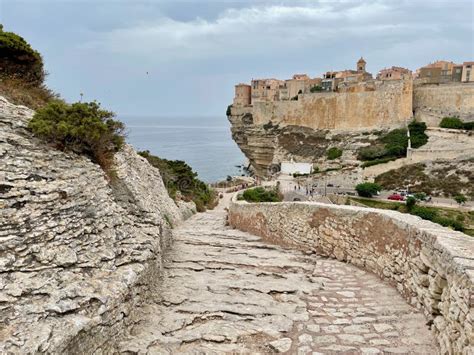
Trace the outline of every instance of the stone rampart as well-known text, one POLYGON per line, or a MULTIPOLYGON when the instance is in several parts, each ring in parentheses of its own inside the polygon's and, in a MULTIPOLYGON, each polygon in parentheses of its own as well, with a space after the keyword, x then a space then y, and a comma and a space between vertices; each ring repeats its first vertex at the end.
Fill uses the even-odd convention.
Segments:
POLYGON ((473 323, 474 240, 466 235, 451 230, 413 216, 393 211, 347 206, 342 206, 303 202, 289 203, 269 203, 251 204, 237 200, 234 195, 229 212, 229 222, 232 227, 258 235, 271 242, 311 251, 351 263, 376 274, 396 287, 409 303, 418 308, 422 309, 434 334, 438 340, 441 354, 472 354, 474 350, 473 323))
POLYGON ((404 81, 378 82, 371 90, 352 92, 322 93, 300 94, 297 101, 254 102, 253 107, 248 108, 252 114, 256 125, 262 125, 271 121, 282 126, 289 125, 294 125, 318 129, 349 130, 390 128, 402 125, 412 116, 412 106, 413 88, 411 79, 404 81))
POLYGON ((415 112, 415 116, 418 120, 426 122, 430 126, 438 126, 442 118, 448 116, 457 116, 466 121, 474 121, 474 83, 457 83, 455 84, 427 85, 415 86, 413 92, 413 109, 415 112))

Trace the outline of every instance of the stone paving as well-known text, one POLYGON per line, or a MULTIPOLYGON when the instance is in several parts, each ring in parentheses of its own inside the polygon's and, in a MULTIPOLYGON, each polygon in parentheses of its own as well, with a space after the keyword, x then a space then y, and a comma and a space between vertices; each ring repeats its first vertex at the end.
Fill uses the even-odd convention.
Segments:
POLYGON ((174 244, 167 257, 164 273, 155 293, 155 299, 139 310, 141 321, 133 325, 119 347, 120 352, 145 354, 222 353, 267 353, 284 352, 298 354, 373 354, 377 353, 436 354, 437 350, 423 315, 406 303, 396 290, 373 275, 345 263, 299 252, 263 242, 260 238, 225 226, 225 202, 214 211, 198 214, 176 229, 174 244))

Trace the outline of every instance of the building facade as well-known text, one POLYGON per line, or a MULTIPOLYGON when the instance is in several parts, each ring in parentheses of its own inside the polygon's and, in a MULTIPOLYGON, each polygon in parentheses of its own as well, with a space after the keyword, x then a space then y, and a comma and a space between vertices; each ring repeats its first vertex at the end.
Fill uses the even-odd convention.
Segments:
POLYGON ((377 75, 377 80, 400 80, 406 77, 407 76, 412 76, 412 72, 408 69, 400 67, 393 66, 390 68, 385 68, 379 71, 377 75))
POLYGON ((470 61, 472 62, 464 62, 462 66, 462 70, 461 81, 464 82, 474 82, 474 75, 473 71, 474 67, 474 62, 470 61))

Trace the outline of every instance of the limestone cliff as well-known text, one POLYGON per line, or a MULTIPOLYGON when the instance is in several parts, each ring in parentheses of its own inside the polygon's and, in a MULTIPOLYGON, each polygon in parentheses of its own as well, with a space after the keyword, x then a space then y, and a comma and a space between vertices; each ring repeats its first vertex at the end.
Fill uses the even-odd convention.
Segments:
POLYGON ((283 101, 255 102, 251 105, 230 106, 227 112, 233 138, 243 152, 258 175, 267 176, 273 171, 273 167, 282 162, 291 160, 317 163, 320 168, 331 168, 331 162, 325 161, 325 154, 328 148, 335 146, 343 149, 344 153, 340 162, 344 166, 355 166, 357 149, 368 144, 375 139, 380 132, 405 126, 414 116, 417 120, 426 122, 429 127, 438 126, 442 116, 457 116, 466 121, 474 119, 474 84, 461 83, 445 85, 412 86, 412 81, 377 82, 371 91, 367 86, 364 91, 358 92, 318 93, 298 95, 298 100, 283 101))
POLYGON ((284 161, 310 161, 316 163, 320 169, 325 169, 344 166, 349 167, 358 165, 356 157, 358 149, 377 139, 381 131, 336 131, 327 129, 321 130, 295 125, 280 126, 271 122, 264 124, 255 124, 252 113, 238 108, 231 108, 228 118, 231 124, 232 137, 249 160, 252 167, 258 176, 268 176, 278 170, 278 164, 284 161), (331 147, 337 147, 343 150, 342 160, 331 162, 326 159, 326 152, 331 147))
POLYGON ((25 128, 33 112, 25 107, 15 106, 0 97, 0 321, 0 353, 77 353, 110 352, 109 348, 126 324, 134 321, 133 310, 151 290, 154 281, 159 275, 164 250, 172 239, 172 227, 194 212, 192 206, 184 203, 176 204, 168 195, 158 170, 152 167, 129 146, 125 146, 116 156, 116 179, 110 184, 103 171, 85 157, 58 151, 38 141, 25 128))

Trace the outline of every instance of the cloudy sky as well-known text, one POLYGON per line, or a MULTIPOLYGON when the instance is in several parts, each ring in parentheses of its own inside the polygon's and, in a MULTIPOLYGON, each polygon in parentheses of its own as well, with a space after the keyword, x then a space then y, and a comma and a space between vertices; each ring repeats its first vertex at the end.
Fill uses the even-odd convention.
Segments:
POLYGON ((472 0, 396 0, 294 1, 120 0, 0 0, 0 21, 8 31, 19 33, 43 54, 49 75, 48 84, 69 101, 78 100, 82 91, 88 100, 96 99, 119 114, 161 116, 210 116, 223 115, 233 96, 233 84, 259 77, 289 78, 293 73, 307 73, 312 76, 319 76, 326 70, 353 68, 362 54, 368 63, 368 70, 375 73, 384 66, 398 65, 414 69, 436 59, 445 59, 460 62, 474 59, 474 6, 472 0))

